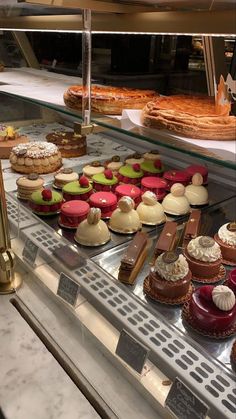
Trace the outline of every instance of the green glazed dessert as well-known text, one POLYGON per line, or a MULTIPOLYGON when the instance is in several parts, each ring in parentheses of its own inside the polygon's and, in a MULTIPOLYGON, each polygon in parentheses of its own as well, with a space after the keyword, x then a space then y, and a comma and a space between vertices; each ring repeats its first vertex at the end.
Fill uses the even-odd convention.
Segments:
POLYGON ((79 180, 77 181, 70 182, 64 186, 62 190, 63 194, 64 201, 79 200, 87 201, 92 193, 92 182, 89 181, 85 176, 81 176, 79 180))
POLYGON ((141 169, 143 170, 144 174, 144 176, 161 176, 164 171, 163 164, 162 166, 161 160, 157 159, 158 160, 150 161, 144 161, 141 165, 141 169))
POLYGON ((39 215, 52 215, 57 214, 60 210, 62 203, 63 199, 61 194, 57 192, 53 191, 49 189, 45 189, 42 191, 35 191, 31 196, 30 202, 30 206, 34 213, 38 214, 39 215))
POLYGON ((118 183, 118 179, 117 178, 110 169, 106 169, 103 173, 96 174, 92 177, 94 190, 95 189, 98 193, 100 191, 115 192, 115 188, 118 183))
POLYGON ((132 165, 125 165, 120 168, 118 176, 118 179, 120 183, 128 184, 139 185, 144 174, 142 168, 141 170, 140 164, 136 163, 132 165))

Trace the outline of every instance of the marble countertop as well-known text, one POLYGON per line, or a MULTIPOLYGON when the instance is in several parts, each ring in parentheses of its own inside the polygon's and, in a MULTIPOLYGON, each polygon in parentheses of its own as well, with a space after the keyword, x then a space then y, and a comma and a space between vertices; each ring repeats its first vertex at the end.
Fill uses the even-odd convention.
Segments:
POLYGON ((10 296, 0 296, 0 406, 6 419, 94 419, 100 417, 80 391, 64 371, 16 309, 10 302, 10 296))

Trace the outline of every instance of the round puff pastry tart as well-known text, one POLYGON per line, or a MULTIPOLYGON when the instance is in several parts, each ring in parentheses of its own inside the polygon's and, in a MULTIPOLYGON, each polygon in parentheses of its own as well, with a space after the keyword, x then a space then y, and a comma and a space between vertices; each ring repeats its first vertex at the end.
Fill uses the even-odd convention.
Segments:
MULTIPOLYGON (((122 109, 142 109, 146 104, 148 102, 155 99, 159 94, 153 90, 144 90, 121 87, 101 86, 93 85, 91 89, 91 109, 95 112, 110 115, 115 115, 122 114, 122 109)), ((82 110, 82 100, 83 86, 71 86, 64 94, 64 102, 68 108, 82 110)))
POLYGON ((202 96, 193 96, 175 95, 177 96, 160 97, 155 100, 150 102, 144 107, 141 118, 143 124, 148 127, 168 130, 178 135, 182 135, 191 138, 211 140, 236 140, 236 116, 229 116, 229 110, 223 110, 222 114, 217 114, 214 100, 210 98, 202 96))

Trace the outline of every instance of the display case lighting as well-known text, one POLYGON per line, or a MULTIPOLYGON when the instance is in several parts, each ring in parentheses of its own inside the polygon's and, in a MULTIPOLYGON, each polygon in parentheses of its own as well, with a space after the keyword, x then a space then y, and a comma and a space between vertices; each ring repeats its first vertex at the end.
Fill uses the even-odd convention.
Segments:
MULTIPOLYGON (((138 32, 132 31, 134 32, 128 31, 104 31, 92 30, 92 34, 106 34, 129 35, 163 35, 178 36, 182 35, 187 36, 196 36, 223 37, 227 37, 226 41, 232 41, 236 40, 236 35, 234 34, 216 33, 196 33, 188 32, 182 33, 184 32, 163 32, 165 31, 158 32, 138 32)), ((16 28, 0 28, 0 31, 6 31, 29 32, 38 32, 61 33, 82 33, 82 30, 56 29, 34 29, 26 28, 28 29, 16 28)))

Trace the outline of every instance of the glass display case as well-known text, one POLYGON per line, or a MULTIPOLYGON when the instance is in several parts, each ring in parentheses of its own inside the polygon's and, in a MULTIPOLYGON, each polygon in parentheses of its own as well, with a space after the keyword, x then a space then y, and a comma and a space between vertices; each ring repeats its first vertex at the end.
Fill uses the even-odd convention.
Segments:
MULTIPOLYGON (((121 260, 134 235, 111 232, 111 240, 104 245, 93 247, 82 246, 74 240, 75 231, 62 228, 58 223, 58 215, 46 217, 34 215, 27 202, 18 199, 16 181, 20 175, 13 171, 7 158, 2 163, 12 247, 19 263, 29 270, 32 279, 16 292, 20 310, 27 312, 33 327, 76 383, 82 388, 80 375, 86 378, 88 399, 107 417, 128 417, 127 413, 136 417, 181 417, 181 409, 187 402, 190 417, 199 417, 195 407, 201 401, 206 409, 202 417, 233 418, 236 412, 235 375, 231 366, 230 355, 235 336, 235 329, 228 338, 217 339, 197 333, 183 319, 181 306, 164 304, 153 300, 145 293, 144 282, 153 264, 154 248, 165 224, 141 227, 148 238, 148 253, 143 267, 138 274, 134 285, 126 285, 117 279, 121 260), (174 397, 181 399, 179 410, 172 407, 174 397), (174 388, 176 384, 176 396, 171 396, 170 388, 174 388), (108 386, 102 385, 102 379, 107 380, 108 386), (81 360, 75 349, 78 344, 81 360)), ((14 38, 14 58, 0 75, 0 104, 1 124, 12 125, 31 141, 45 141, 47 134, 65 130, 73 131, 78 124, 84 125, 82 112, 66 108, 62 96, 69 86, 82 84, 79 66, 82 46, 81 12, 84 2, 70 1, 70 8, 64 8, 66 1, 54 2, 59 7, 51 7, 49 1, 42 0, 33 5, 30 1, 20 2, 10 7, 0 8, 0 23, 5 53, 14 38), (75 37, 63 35, 63 46, 73 38, 76 48, 76 71, 69 71, 55 63, 42 62, 34 69, 29 63, 37 63, 38 50, 37 36, 45 40, 53 39, 53 35, 47 38, 48 31, 73 32, 75 37), (17 56, 19 65, 14 65, 17 56)), ((216 141, 187 139, 164 130, 153 130, 142 125, 139 111, 132 109, 114 116, 91 113, 91 132, 87 136, 87 153, 80 157, 63 159, 63 166, 81 174, 84 166, 96 160, 103 164, 118 154, 122 162, 133 152, 145 153, 157 146, 165 170, 183 170, 192 163, 207 167, 209 204, 201 206, 201 235, 213 237, 221 226, 234 220, 236 207, 235 176, 235 141, 216 141)), ((227 1, 222 11, 222 2, 190 2, 186 11, 183 2, 160 2, 158 11, 153 1, 134 4, 92 1, 95 32, 112 32, 111 21, 115 32, 121 16, 124 16, 119 32, 126 32, 126 21, 130 21, 132 32, 140 32, 150 49, 145 64, 156 76, 155 83, 160 83, 166 63, 178 65, 178 50, 182 49, 184 36, 194 47, 188 58, 188 69, 202 72, 206 91, 207 79, 205 68, 209 64, 202 46, 202 34, 206 35, 208 29, 202 30, 202 24, 212 15, 210 27, 212 38, 220 36, 227 47, 221 51, 228 61, 227 65, 232 69, 234 35, 231 17, 234 5, 227 1), (160 22, 161 14, 177 17, 172 30, 164 26, 153 35, 155 22, 160 22), (228 17, 228 27, 222 20, 222 27, 218 26, 219 12, 228 17), (201 8, 201 24, 194 16, 195 7, 201 8), (193 19, 193 31, 189 31, 188 17, 193 19), (183 26, 181 32, 177 28, 182 16, 183 26), (158 51, 158 61, 153 65, 153 58, 158 51), (151 23, 149 32, 146 25, 149 18, 151 23)), ((96 35, 94 57, 102 45, 106 60, 100 57, 96 62, 103 66, 109 56, 111 68, 118 63, 116 53, 122 42, 118 35, 113 40, 115 46, 107 48, 109 35, 101 42, 103 35, 96 35)), ((180 254, 184 249, 184 230, 190 214, 167 218, 177 223, 176 249, 180 254)), ((120 86, 127 76, 125 68, 121 70, 121 78, 114 74, 100 74, 95 81, 120 86)), ((178 87, 169 73, 169 86, 192 93, 182 73, 178 87)), ((128 75, 129 81, 139 78, 143 88, 150 87, 150 77, 145 77, 141 68, 139 74, 128 75)), ((43 176, 46 187, 53 188, 54 173, 43 176)), ((225 283, 232 266, 224 266, 220 284, 225 283)), ((140 45, 138 40, 132 39, 133 45, 140 45)))

